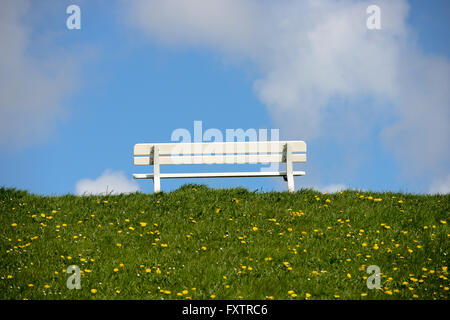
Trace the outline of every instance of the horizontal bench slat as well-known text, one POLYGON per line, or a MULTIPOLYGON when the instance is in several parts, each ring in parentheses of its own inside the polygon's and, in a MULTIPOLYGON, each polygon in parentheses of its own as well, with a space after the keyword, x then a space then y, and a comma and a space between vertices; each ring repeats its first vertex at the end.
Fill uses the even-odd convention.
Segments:
MULTIPOLYGON (((283 154, 268 154, 266 155, 222 155, 176 156, 160 156, 159 161, 160 165, 179 164, 237 164, 276 163, 285 161, 283 154)), ((153 165, 153 157, 134 157, 134 165, 153 165)), ((292 154, 292 162, 306 162, 306 154, 292 154)))
POLYGON ((164 143, 158 144, 142 143, 134 145, 134 155, 150 155, 153 146, 157 144, 160 155, 175 155, 206 154, 225 153, 223 154, 246 153, 274 153, 283 152, 284 145, 288 142, 292 145, 292 152, 306 152, 306 143, 303 141, 258 141, 254 142, 224 142, 202 143, 164 143))
MULTIPOLYGON (((231 172, 209 173, 160 173, 160 179, 181 178, 212 178, 235 177, 267 177, 282 176, 286 176, 286 172, 231 172)), ((153 179, 153 174, 133 174, 133 179, 153 179)), ((295 176, 301 176, 305 175, 305 171, 294 171, 293 174, 295 176)))

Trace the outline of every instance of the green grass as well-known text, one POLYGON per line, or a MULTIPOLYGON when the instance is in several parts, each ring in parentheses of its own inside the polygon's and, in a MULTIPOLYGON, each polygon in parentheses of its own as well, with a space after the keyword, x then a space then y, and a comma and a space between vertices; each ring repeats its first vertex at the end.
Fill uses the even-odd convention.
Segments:
POLYGON ((38 196, 12 189, 0 189, 1 230, 0 235, 0 299, 211 299, 212 294, 217 299, 365 299, 448 299, 449 209, 450 195, 429 196, 393 193, 375 193, 351 191, 327 195, 311 190, 301 190, 292 195, 284 192, 253 193, 243 189, 211 189, 201 185, 186 185, 171 193, 81 197, 70 195, 56 197, 38 196), (69 265, 78 265, 82 271, 80 290, 69 290, 65 284, 69 276, 65 271, 69 265), (381 268, 381 290, 366 287, 367 268, 371 264, 381 268))

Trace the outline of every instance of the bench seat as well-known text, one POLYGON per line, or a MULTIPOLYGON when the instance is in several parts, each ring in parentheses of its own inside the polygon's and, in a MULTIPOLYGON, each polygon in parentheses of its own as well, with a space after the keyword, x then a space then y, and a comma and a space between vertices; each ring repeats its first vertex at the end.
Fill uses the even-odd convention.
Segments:
MULTIPOLYGON (((264 177, 287 176, 286 172, 280 171, 282 172, 234 172, 202 173, 162 173, 158 176, 162 179, 187 178, 212 178, 235 177, 264 177)), ((133 179, 153 179, 155 175, 151 174, 133 174, 133 179)), ((302 171, 293 171, 293 176, 304 176, 306 172, 302 171)))

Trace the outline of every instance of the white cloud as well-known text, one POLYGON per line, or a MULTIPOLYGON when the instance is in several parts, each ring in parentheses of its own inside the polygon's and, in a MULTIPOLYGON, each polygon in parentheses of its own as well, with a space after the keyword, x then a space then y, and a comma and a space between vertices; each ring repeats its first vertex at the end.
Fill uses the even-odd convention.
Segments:
POLYGON ((255 41, 256 29, 261 26, 252 24, 258 23, 258 14, 259 6, 251 1, 231 0, 221 1, 187 0, 139 1, 127 2, 123 3, 130 12, 133 23, 142 28, 150 35, 166 45, 199 45, 214 46, 228 52, 235 51, 240 54, 245 47, 250 54, 255 41))
POLYGON ((434 194, 449 194, 450 192, 450 174, 449 174, 445 177, 439 178, 434 181, 433 182, 430 187, 429 193, 434 194))
POLYGON ((397 160, 405 179, 413 179, 421 185, 447 172, 450 159, 450 107, 450 64, 448 59, 424 54, 416 45, 415 38, 407 24, 409 6, 406 0, 355 1, 309 0, 304 1, 216 0, 205 1, 199 0, 137 0, 127 3, 130 9, 130 20, 152 38, 166 45, 199 46, 212 47, 226 56, 239 56, 250 61, 259 67, 262 75, 254 84, 254 89, 260 100, 264 103, 275 122, 289 138, 301 138, 310 141, 325 136, 331 136, 350 155, 355 153, 355 146, 369 137, 371 130, 378 130, 380 142, 397 160), (367 5, 376 4, 381 8, 381 30, 366 29, 367 5), (339 109, 332 103, 337 100, 345 102, 348 107, 339 109), (367 106, 366 98, 374 100, 374 106, 367 106))
POLYGON ((6 148, 14 150, 22 148, 36 142, 43 141, 51 133, 55 126, 55 120, 62 117, 64 113, 62 102, 63 98, 73 90, 74 83, 73 68, 73 61, 59 56, 47 56, 36 59, 29 54, 34 49, 30 47, 32 30, 26 19, 33 20, 27 15, 31 11, 29 0, 6 0, 0 2, 0 42, 1 46, 0 55, 0 142, 3 152, 6 148))
POLYGON ((76 195, 87 195, 122 194, 132 193, 140 191, 139 185, 133 180, 129 179, 125 176, 124 172, 114 172, 110 170, 106 170, 101 176, 94 180, 88 179, 83 179, 77 182, 76 187, 76 195))
POLYGON ((344 190, 348 188, 345 185, 341 184, 331 184, 326 186, 318 189, 322 192, 332 193, 336 193, 344 190))

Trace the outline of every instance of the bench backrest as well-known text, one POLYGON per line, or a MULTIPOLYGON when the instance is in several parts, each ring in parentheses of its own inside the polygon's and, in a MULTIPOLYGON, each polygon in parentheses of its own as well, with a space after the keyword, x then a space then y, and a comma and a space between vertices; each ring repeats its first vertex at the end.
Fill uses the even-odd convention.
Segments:
POLYGON ((158 144, 144 143, 134 145, 134 165, 154 165, 154 155, 158 155, 159 165, 178 164, 240 164, 269 163, 286 162, 287 154, 287 150, 290 149, 292 162, 306 162, 306 143, 303 141, 261 141, 257 142, 222 142, 200 143, 162 143, 158 144))

